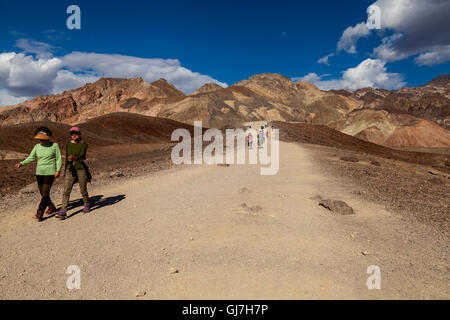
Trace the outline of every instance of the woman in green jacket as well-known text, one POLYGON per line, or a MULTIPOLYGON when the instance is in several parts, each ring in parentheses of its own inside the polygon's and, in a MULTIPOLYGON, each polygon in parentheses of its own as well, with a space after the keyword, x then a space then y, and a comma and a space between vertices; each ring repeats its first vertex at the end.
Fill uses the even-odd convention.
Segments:
POLYGON ((17 169, 30 163, 37 159, 36 175, 38 186, 41 196, 41 200, 35 217, 38 221, 42 221, 45 210, 48 207, 46 214, 51 214, 57 210, 50 198, 50 191, 55 179, 59 177, 62 164, 61 154, 58 144, 50 141, 50 138, 52 134, 51 130, 46 127, 41 127, 36 130, 34 138, 40 140, 40 143, 35 145, 30 154, 25 160, 15 165, 16 169, 17 169))
POLYGON ((66 144, 66 157, 64 173, 64 189, 61 210, 56 215, 57 218, 64 219, 67 217, 67 209, 72 189, 74 184, 79 183, 80 191, 83 197, 84 206, 83 211, 85 213, 90 213, 90 203, 87 188, 87 183, 90 182, 91 178, 88 167, 85 162, 88 144, 82 139, 80 130, 77 126, 70 129, 71 141, 66 144))

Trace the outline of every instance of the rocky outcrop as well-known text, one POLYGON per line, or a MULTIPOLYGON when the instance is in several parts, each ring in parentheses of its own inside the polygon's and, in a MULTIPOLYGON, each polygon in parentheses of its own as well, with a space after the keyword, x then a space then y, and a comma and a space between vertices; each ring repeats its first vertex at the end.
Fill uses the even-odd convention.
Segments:
POLYGON ((161 79, 152 83, 145 82, 142 78, 129 79, 102 78, 94 83, 88 84, 78 89, 67 91, 57 95, 41 96, 18 105, 0 109, 0 117, 1 125, 7 125, 31 122, 46 121, 69 123, 80 123, 99 116, 115 112, 125 111, 155 116, 163 105, 183 99, 185 95, 165 80, 161 79))
POLYGON ((450 129, 450 75, 444 75, 434 79, 423 86, 415 87, 405 87, 398 90, 392 91, 370 88, 366 88, 357 90, 350 95, 340 92, 338 93, 358 100, 362 102, 362 107, 377 110, 384 110, 390 113, 403 114, 407 114, 434 122, 446 129, 450 129))
POLYGON ((223 89, 221 86, 214 83, 207 83, 191 94, 189 95, 193 96, 201 94, 215 91, 223 89))
POLYGON ((406 114, 391 113, 385 110, 359 109, 348 114, 344 122, 339 123, 337 126, 339 130, 345 133, 370 142, 390 147, 422 147, 445 148, 450 147, 450 131, 445 129, 433 122, 406 114))
POLYGON ((358 102, 352 99, 335 94, 321 91, 314 85, 304 82, 293 83, 290 79, 278 74, 260 74, 239 82, 227 88, 221 89, 214 87, 215 90, 211 91, 207 88, 203 88, 201 93, 193 94, 178 102, 164 106, 158 116, 170 118, 192 124, 196 120, 202 120, 204 125, 209 126, 221 127, 226 125, 252 121, 272 121, 276 120, 285 121, 307 122, 335 126, 336 119, 341 120, 350 111, 359 106, 358 102))

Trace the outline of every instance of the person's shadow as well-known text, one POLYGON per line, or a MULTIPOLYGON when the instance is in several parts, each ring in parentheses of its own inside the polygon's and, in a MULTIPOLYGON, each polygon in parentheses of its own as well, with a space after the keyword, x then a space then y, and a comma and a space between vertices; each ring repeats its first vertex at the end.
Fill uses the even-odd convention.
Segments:
MULTIPOLYGON (((126 195, 122 194, 123 195, 111 196, 112 197, 103 198, 103 195, 98 195, 91 197, 90 198, 90 212, 101 208, 104 207, 113 205, 125 199, 126 195)), ((68 205, 67 210, 75 209, 76 208, 80 207, 84 207, 84 203, 82 199, 77 199, 79 200, 70 201, 68 205)), ((72 214, 68 215, 66 219, 70 218, 84 211, 81 209, 79 210, 72 213, 72 214)))

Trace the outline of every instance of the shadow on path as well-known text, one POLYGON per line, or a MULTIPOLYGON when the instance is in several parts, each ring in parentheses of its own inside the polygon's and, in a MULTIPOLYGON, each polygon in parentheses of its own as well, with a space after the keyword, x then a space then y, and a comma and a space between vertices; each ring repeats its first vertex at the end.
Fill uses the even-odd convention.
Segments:
MULTIPOLYGON (((122 195, 113 196, 105 198, 103 198, 103 195, 98 195, 91 197, 90 198, 90 210, 91 212, 95 210, 99 209, 103 207, 114 205, 119 202, 125 199, 126 195, 122 194, 122 195)), ((78 199, 70 202, 67 209, 70 210, 79 207, 84 207, 84 204, 82 199, 78 199)), ((66 219, 74 216, 84 211, 81 209, 69 215, 68 215, 66 219)))

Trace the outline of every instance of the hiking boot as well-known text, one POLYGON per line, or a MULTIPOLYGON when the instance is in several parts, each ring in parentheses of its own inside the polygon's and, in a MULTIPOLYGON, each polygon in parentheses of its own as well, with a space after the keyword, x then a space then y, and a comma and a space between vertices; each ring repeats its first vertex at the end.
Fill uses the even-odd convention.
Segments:
POLYGON ((66 218, 67 217, 66 212, 61 210, 62 211, 60 211, 57 213, 56 213, 55 217, 59 219, 63 219, 62 220, 66 218))
POLYGON ((54 205, 50 205, 45 213, 46 215, 50 215, 54 213, 54 211, 55 213, 57 209, 56 208, 54 205))
POLYGON ((90 212, 90 206, 88 205, 86 207, 85 205, 83 211, 85 214, 90 212))
POLYGON ((38 210, 35 216, 34 217, 36 220, 41 221, 43 220, 44 212, 42 210, 38 210))

